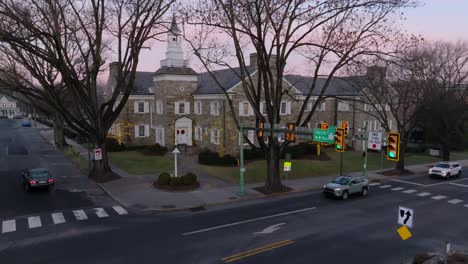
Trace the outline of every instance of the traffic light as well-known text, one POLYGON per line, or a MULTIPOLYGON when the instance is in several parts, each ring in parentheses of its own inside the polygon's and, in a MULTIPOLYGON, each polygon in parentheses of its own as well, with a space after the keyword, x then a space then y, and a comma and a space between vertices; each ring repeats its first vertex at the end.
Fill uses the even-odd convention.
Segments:
POLYGON ((321 129, 327 130, 329 126, 328 127, 328 123, 325 122, 321 124, 321 129))
POLYGON ((264 131, 263 129, 265 128, 265 124, 264 122, 260 122, 258 128, 257 132, 257 136, 258 138, 262 138, 264 135, 264 131))
POLYGON ((342 121, 342 127, 344 130, 345 136, 347 136, 348 132, 348 122, 346 121, 342 121))
POLYGON ((345 148, 345 132, 343 128, 337 128, 335 134, 335 150, 339 152, 344 152, 345 148))
POLYGON ((286 141, 291 142, 295 142, 295 131, 294 133, 295 128, 295 124, 293 123, 288 123, 286 128, 285 137, 286 141))
POLYGON ((400 143, 400 134, 396 132, 389 132, 388 135, 387 155, 387 159, 393 161, 399 161, 400 143))

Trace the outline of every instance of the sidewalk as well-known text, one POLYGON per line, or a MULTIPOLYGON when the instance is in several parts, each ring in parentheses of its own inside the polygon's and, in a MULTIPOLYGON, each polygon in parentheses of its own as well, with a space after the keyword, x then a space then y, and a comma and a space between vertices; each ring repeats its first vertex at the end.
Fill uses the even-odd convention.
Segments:
MULTIPOLYGON (((239 195, 239 186, 226 183, 218 179, 207 176, 200 177, 201 187, 197 190, 186 192, 170 192, 157 189, 152 186, 153 181, 157 180, 157 175, 131 175, 111 164, 112 168, 121 178, 110 182, 98 184, 114 199, 125 207, 141 211, 161 211, 182 210, 198 208, 210 205, 229 203, 237 201, 256 199, 268 196, 254 190, 254 188, 262 186, 262 183, 252 184, 245 185, 245 195, 239 195), (208 185, 205 181, 209 181, 208 185)), ((283 184, 294 189, 291 193, 295 193, 313 190, 320 190, 324 185, 332 180, 336 176, 324 176, 318 177, 289 180, 283 180, 283 184)), ((391 179, 399 176, 391 177, 378 174, 381 170, 368 171, 368 176, 370 181, 378 181, 384 179, 391 179)), ((88 151, 80 145, 70 139, 66 139, 68 143, 85 158, 88 159, 88 151)), ((417 174, 423 173, 427 172, 429 164, 421 164, 419 165, 407 166, 407 169, 417 174)), ((42 135, 53 144, 53 129, 40 131, 42 135)), ((468 166, 468 160, 459 161, 462 166, 468 166)), ((193 169, 194 164, 188 163, 189 168, 193 169)), ((354 174, 362 174, 361 172, 351 173, 354 174)), ((190 162, 188 159, 184 162, 190 162)))

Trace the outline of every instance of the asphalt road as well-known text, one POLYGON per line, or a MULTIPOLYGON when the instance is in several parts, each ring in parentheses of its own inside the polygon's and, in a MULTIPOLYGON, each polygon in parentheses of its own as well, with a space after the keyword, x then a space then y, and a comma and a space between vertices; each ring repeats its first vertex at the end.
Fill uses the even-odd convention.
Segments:
MULTIPOLYGON (((119 209, 104 206, 100 215, 91 209, 83 209, 81 221, 73 208, 92 204, 91 198, 74 197, 72 192, 45 194, 24 194, 20 188, 9 192, 20 201, 11 206, 3 204, 7 196, 3 196, 6 188, 1 186, 2 214, 4 209, 31 213, 40 202, 48 205, 37 210, 42 220, 37 228, 30 227, 38 222, 27 215, 16 220, 16 232, 0 233, 0 263, 97 263, 101 264, 140 263, 202 264, 219 263, 305 263, 377 263, 388 264, 403 263, 416 253, 442 251, 445 241, 450 241, 453 249, 468 251, 468 172, 466 168, 461 178, 449 180, 429 179, 425 174, 374 183, 368 197, 355 196, 346 201, 324 198, 320 192, 309 192, 286 197, 268 198, 223 206, 210 207, 200 211, 157 214, 122 213, 119 209), (414 226, 410 229, 413 236, 404 242, 397 233, 397 215, 399 205, 414 209, 414 226), (65 221, 59 224, 48 212, 52 207, 60 210, 65 221), (63 204, 57 200, 71 201, 63 204)), ((15 135, 8 144, 22 143, 31 154, 52 150, 46 145, 37 145, 41 140, 34 135, 34 131, 21 128, 10 128, 14 133, 1 132, 0 141, 7 135, 15 135)), ((49 157, 39 156, 28 161, 28 165, 50 165, 49 157)), ((7 169, 2 168, 2 172, 16 171, 22 157, 16 157, 16 161, 5 162, 7 169)), ((1 177, 14 178, 11 173, 3 173, 1 177)), ((14 159, 10 156, 2 156, 2 163, 5 158, 14 159)))
POLYGON ((47 142, 39 133, 39 128, 20 127, 20 120, 0 119, 0 220, 19 217, 25 215, 66 209, 96 206, 96 201, 109 202, 100 189, 94 185, 71 163, 65 158, 61 152, 47 142), (56 179, 56 186, 52 191, 38 190, 27 193, 21 183, 21 174, 25 169, 40 167, 49 169, 56 179))

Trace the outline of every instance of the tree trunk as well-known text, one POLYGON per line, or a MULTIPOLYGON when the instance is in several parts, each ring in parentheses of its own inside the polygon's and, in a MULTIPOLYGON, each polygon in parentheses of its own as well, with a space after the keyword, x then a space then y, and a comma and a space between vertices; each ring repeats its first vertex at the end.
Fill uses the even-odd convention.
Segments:
POLYGON ((267 152, 266 158, 267 160, 267 176, 265 184, 264 189, 269 192, 280 192, 285 191, 285 186, 283 186, 281 182, 280 167, 280 149, 278 143, 273 140, 270 142, 270 146, 267 152))
POLYGON ((97 182, 106 182, 115 179, 120 178, 115 174, 114 174, 110 166, 106 148, 105 137, 103 141, 103 139, 99 139, 97 140, 98 142, 94 145, 101 149, 102 156, 102 160, 95 160, 93 157, 93 164, 91 170, 89 174, 89 177, 93 179, 97 182))
POLYGON ((405 171, 405 159, 406 145, 406 140, 401 140, 400 147, 399 161, 397 162, 396 166, 396 170, 398 170, 401 172, 405 171))
POLYGON ((445 161, 449 161, 450 159, 450 152, 449 148, 447 144, 443 143, 442 145, 441 143, 442 156, 442 160, 445 161))
POLYGON ((56 112, 54 116, 54 122, 53 126, 54 132, 54 138, 55 144, 57 148, 62 149, 67 145, 64 134, 64 121, 62 116, 57 112, 56 112))

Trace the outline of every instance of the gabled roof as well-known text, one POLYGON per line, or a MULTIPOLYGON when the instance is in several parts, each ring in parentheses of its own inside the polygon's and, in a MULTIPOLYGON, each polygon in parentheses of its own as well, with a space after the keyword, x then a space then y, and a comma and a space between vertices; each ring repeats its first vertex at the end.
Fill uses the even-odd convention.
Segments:
POLYGON ((177 75, 197 75, 199 74, 192 69, 193 68, 187 67, 161 67, 152 75, 162 75, 166 74, 177 75))
MULTIPOLYGON (((333 77, 330 82, 328 87, 324 94, 326 96, 356 96, 360 94, 360 89, 357 85, 353 85, 351 77, 333 77)), ((302 76, 298 75, 286 75, 284 78, 305 95, 307 95, 309 91, 313 81, 313 77, 302 76)), ((313 97, 319 95, 327 80, 327 77, 318 77, 316 83, 315 88, 312 92, 313 97)))
MULTIPOLYGON (((221 70, 213 71, 212 72, 216 79, 213 78, 209 72, 200 73, 198 77, 198 88, 194 94, 222 94, 223 92, 222 88, 218 84, 218 82, 227 90, 231 88, 240 82, 240 68, 234 68, 232 69, 225 69, 221 70)), ((246 69, 249 75, 250 74, 255 71, 255 67, 251 66, 247 66, 246 69)))
POLYGON ((154 87, 153 78, 153 72, 136 72, 135 75, 134 85, 131 94, 134 95, 148 95, 153 93, 150 93, 149 89, 154 87))

